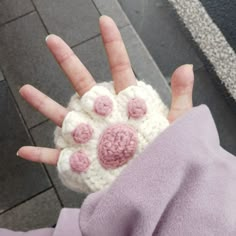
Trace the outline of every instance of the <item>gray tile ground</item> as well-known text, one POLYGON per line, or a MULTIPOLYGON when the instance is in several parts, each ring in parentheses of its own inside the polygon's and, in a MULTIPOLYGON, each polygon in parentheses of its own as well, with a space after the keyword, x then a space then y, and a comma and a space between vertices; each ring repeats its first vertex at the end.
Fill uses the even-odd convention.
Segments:
POLYGON ((86 42, 74 48, 73 49, 80 59, 91 73, 94 77, 97 82, 105 81, 109 81, 112 79, 109 67, 104 48, 102 42, 102 40, 100 36, 97 37, 86 42))
POLYGON ((110 1, 104 0, 93 0, 99 11, 102 15, 106 15, 111 16, 118 26, 118 27, 122 27, 127 25, 130 24, 128 19, 124 12, 121 8, 120 5, 117 0, 108 0, 110 1))
POLYGON ((1 25, 6 22, 23 15, 29 12, 34 10, 34 8, 30 0, 10 0, 12 1, 6 0, 1 0, 0 3, 0 25, 1 25))
POLYGON ((1 159, 0 170, 0 187, 1 191, 0 198, 0 212, 8 209, 17 204, 50 187, 51 185, 45 172, 41 165, 24 160, 16 156, 16 153, 19 148, 24 145, 30 145, 31 141, 28 136, 24 126, 20 118, 10 92, 5 81, 1 81, 0 84, 0 133, 0 155, 1 159))
POLYGON ((172 73, 179 65, 186 64, 194 64, 194 68, 197 69, 203 66, 194 49, 192 45, 192 40, 187 39, 185 35, 181 30, 179 23, 176 19, 174 10, 168 3, 166 0, 135 1, 125 0, 119 0, 124 10, 127 14, 132 24, 138 33, 159 67, 165 77, 169 77, 172 73))
POLYGON ((236 139, 236 125, 235 127, 236 115, 232 111, 225 99, 218 89, 215 84, 215 80, 203 67, 195 72, 195 83, 193 93, 193 99, 194 105, 198 105, 203 103, 208 105, 211 111, 213 116, 219 133, 221 144, 225 149, 235 155, 236 155, 236 147, 235 143, 236 139))
POLYGON ((80 208, 83 202, 87 195, 83 193, 81 193, 73 192, 63 185, 58 177, 57 171, 55 167, 53 166, 47 166, 47 169, 51 177, 54 184, 56 190, 64 207, 75 208, 80 208))
MULTIPOLYGON (((48 171, 55 186, 56 190, 59 195, 64 207, 80 207, 86 195, 73 192, 68 189, 63 185, 62 184, 58 177, 57 171, 55 166, 51 166, 47 165, 46 167, 48 171)), ((31 129, 30 131, 33 137, 33 138, 38 146, 50 147, 54 147, 53 140, 53 134, 55 127, 55 126, 52 122, 48 121, 36 127, 31 129)))
POLYGON ((72 0, 68 1, 62 0, 50 0, 52 1, 44 0, 33 0, 46 26, 50 33, 56 34, 60 36, 71 46, 77 44, 82 41, 86 40, 98 34, 99 33, 98 22, 99 14, 96 9, 91 0, 72 0))
POLYGON ((45 36, 47 35, 39 18, 36 13, 32 13, 8 24, 0 27, 0 62, 1 68, 19 106, 28 127, 31 127, 46 119, 23 101, 18 92, 19 88, 23 85, 28 83, 33 85, 60 103, 65 105, 72 92, 72 88, 51 55, 45 44, 45 36))
POLYGON ((16 207, 1 215, 0 216, 0 228, 8 228, 12 230, 21 231, 26 231, 39 228, 49 227, 55 225, 57 221, 61 207, 56 195, 53 189, 51 189, 40 194, 36 197, 16 207))
POLYGON ((132 64, 133 69, 139 80, 144 80, 152 85, 157 91, 165 104, 168 106, 170 105, 170 91, 167 83, 165 79, 156 65, 146 48, 132 27, 133 26, 128 26, 121 29, 121 33, 127 48, 128 53, 132 64))
POLYGON ((3 74, 2 73, 0 69, 0 81, 4 80, 3 74))

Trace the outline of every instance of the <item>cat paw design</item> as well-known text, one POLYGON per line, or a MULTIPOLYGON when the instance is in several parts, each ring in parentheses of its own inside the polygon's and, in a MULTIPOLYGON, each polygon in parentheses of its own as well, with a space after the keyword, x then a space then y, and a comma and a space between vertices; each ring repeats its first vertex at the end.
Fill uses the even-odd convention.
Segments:
POLYGON ((95 86, 81 97, 76 94, 72 97, 68 107, 70 111, 65 118, 62 127, 55 130, 55 143, 58 148, 62 149, 57 166, 60 178, 64 184, 72 190, 89 193, 97 191, 109 186, 129 163, 137 157, 139 153, 143 151, 145 147, 169 125, 166 115, 167 109, 156 92, 151 86, 139 81, 137 86, 130 86, 116 95, 113 86, 113 82, 104 82, 95 86))

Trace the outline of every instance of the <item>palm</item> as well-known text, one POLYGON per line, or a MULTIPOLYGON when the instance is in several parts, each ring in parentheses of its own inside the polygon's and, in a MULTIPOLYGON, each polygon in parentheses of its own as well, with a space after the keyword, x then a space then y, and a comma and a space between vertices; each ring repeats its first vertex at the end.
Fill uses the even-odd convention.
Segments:
MULTIPOLYGON (((110 67, 114 84, 115 90, 117 93, 131 85, 136 85, 136 79, 131 67, 130 61, 119 31, 112 19, 106 16, 102 16, 100 19, 100 28, 110 67)), ((78 59, 70 48, 62 39, 55 35, 50 35, 47 39, 47 45, 58 63, 79 95, 81 96, 92 88, 96 83, 92 76, 79 59, 78 59)), ((172 96, 172 102, 170 111, 168 115, 169 122, 172 122, 192 107, 192 99, 193 77, 192 66, 186 65, 178 68, 174 73, 171 80, 172 96)), ((25 85, 20 89, 20 93, 23 98, 41 113, 54 122, 57 126, 61 127, 64 119, 68 112, 68 110, 35 88, 29 85, 25 85)), ((61 151, 54 149, 39 147, 26 146, 19 148, 18 155, 28 160, 56 165, 61 151)))

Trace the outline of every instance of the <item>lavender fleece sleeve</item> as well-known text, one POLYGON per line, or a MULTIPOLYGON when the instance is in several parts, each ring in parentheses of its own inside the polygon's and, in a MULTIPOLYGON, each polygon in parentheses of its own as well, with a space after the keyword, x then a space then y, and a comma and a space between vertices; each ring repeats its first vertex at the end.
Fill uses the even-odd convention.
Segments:
MULTIPOLYGON (((128 166, 110 188, 89 195, 85 200, 80 210, 76 209, 63 209, 56 227, 55 231, 38 234, 34 233, 25 235, 40 236, 79 235, 88 236, 140 236, 159 235, 164 236, 203 235, 236 235, 236 157, 232 155, 220 147, 218 134, 212 117, 209 110, 204 104, 192 109, 186 114, 175 122, 148 146, 143 153, 128 166)), ((18 234, 2 234, 0 229, 0 235, 13 236, 18 234)))

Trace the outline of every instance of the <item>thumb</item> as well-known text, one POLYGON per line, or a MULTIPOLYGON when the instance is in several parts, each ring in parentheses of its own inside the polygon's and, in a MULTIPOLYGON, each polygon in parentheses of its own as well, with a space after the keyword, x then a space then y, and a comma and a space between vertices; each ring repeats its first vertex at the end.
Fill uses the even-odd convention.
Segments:
POLYGON ((177 68, 173 74, 171 79, 171 83, 172 99, 170 113, 169 111, 168 118, 169 122, 171 123, 190 109, 192 108, 192 96, 194 80, 193 65, 186 64, 181 66, 177 68))

